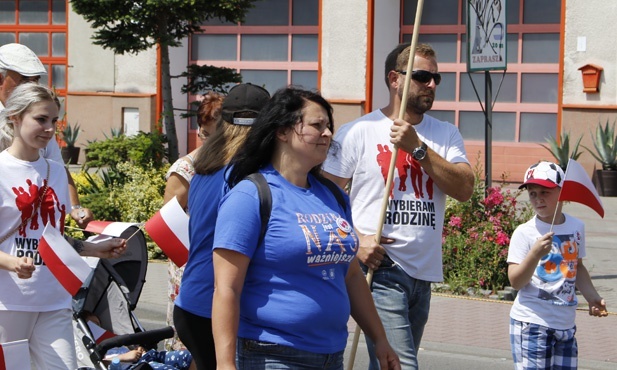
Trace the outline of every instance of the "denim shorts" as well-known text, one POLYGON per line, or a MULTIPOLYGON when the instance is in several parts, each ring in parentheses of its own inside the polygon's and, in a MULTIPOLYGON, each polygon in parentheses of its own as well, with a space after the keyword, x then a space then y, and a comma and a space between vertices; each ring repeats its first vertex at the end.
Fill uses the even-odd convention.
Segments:
POLYGON ((317 369, 340 370, 344 369, 343 363, 344 351, 328 354, 323 354, 305 351, 283 345, 243 338, 238 338, 237 351, 237 369, 263 370, 278 369, 296 370, 305 369, 317 369))

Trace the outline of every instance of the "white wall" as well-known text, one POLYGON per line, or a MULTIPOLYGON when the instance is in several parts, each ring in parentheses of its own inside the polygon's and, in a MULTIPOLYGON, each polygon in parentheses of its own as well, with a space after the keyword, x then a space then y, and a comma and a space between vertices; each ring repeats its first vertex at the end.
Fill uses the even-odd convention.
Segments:
POLYGON ((91 39, 93 32, 89 24, 79 15, 70 10, 68 24, 68 91, 104 91, 109 92, 114 91, 115 76, 114 54, 110 51, 93 44, 91 39))
POLYGON ((140 93, 156 93, 156 78, 157 58, 156 47, 135 55, 115 55, 112 51, 93 44, 92 36, 94 31, 81 15, 69 11, 68 71, 69 91, 76 92, 86 91, 91 92, 140 93))
POLYGON ((373 65, 373 110, 386 106, 389 101, 389 93, 385 83, 384 67, 386 56, 399 44, 400 24, 400 2, 397 0, 376 0, 375 11, 374 42, 373 65))
POLYGON ((565 40, 563 102, 565 104, 611 105, 617 104, 617 44, 614 39, 617 32, 617 2, 602 0, 586 0, 584 1, 567 1, 565 27, 565 40), (595 94, 584 94, 580 67, 589 63, 599 65, 604 68, 600 82, 600 92, 595 94), (577 50, 578 41, 581 37, 586 39, 586 51, 577 50))
POLYGON ((322 5, 322 26, 321 65, 322 69, 321 80, 321 92, 328 99, 365 100, 366 90, 365 80, 366 76, 367 31, 367 0, 323 0, 322 5))
MULTIPOLYGON (((181 46, 169 49, 170 61, 171 75, 176 76, 187 71, 189 50, 188 52, 188 38, 183 41, 181 46)), ((181 111, 175 111, 174 114, 175 115, 176 129, 178 140, 179 152, 181 156, 186 154, 188 149, 188 123, 186 118, 180 118, 181 111)), ((172 96, 174 108, 186 110, 188 106, 188 98, 187 94, 181 94, 181 86, 187 83, 187 78, 175 78, 171 80, 172 88, 172 96)))
POLYGON ((136 54, 115 55, 115 87, 114 92, 119 93, 146 93, 155 94, 157 83, 157 51, 155 47, 136 54))

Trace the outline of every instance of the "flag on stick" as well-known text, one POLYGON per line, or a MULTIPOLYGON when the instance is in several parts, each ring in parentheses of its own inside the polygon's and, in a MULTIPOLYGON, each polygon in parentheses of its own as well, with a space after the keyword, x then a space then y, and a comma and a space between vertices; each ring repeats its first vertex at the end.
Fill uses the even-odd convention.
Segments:
POLYGON ((86 231, 109 236, 120 237, 123 232, 127 229, 132 226, 139 226, 139 223, 118 222, 108 221, 90 221, 84 230, 86 231))
POLYGON ((559 197, 559 201, 572 201, 586 205, 594 210, 603 218, 604 216, 604 211, 602 202, 593 184, 583 167, 576 161, 570 158, 567 167, 564 180, 559 197))
POLYGON ((106 330, 94 323, 90 321, 87 322, 88 326, 95 340, 96 344, 100 344, 101 342, 105 340, 116 336, 113 332, 109 331, 106 330))
POLYGON ((73 296, 77 293, 92 271, 90 267, 56 229, 48 224, 45 228, 39 244, 39 253, 50 271, 67 291, 73 296))
POLYGON ((17 341, 0 343, 0 370, 23 370, 27 364, 28 369, 30 365, 30 355, 29 351, 28 340, 24 339, 17 341))
POLYGON ((145 229, 153 240, 178 267, 182 267, 188 261, 189 237, 188 228, 189 218, 180 205, 176 197, 175 197, 167 203, 149 220, 144 225, 145 229))

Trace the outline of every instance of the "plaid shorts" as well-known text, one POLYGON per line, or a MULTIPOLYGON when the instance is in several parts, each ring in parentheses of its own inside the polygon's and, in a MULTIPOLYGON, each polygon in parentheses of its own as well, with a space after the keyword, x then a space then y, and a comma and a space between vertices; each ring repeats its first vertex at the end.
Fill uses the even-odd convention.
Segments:
POLYGON ((550 370, 556 370, 577 369, 578 345, 575 337, 576 327, 566 330, 558 330, 535 324, 522 322, 510 318, 510 340, 515 369, 520 370, 545 369, 550 370))

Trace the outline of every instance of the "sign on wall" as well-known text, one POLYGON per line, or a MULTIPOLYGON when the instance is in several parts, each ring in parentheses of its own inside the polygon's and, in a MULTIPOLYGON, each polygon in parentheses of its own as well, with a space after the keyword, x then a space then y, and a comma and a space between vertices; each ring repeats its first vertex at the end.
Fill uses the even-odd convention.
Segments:
POLYGON ((467 71, 505 70, 507 66, 506 49, 506 0, 467 0, 467 71))

